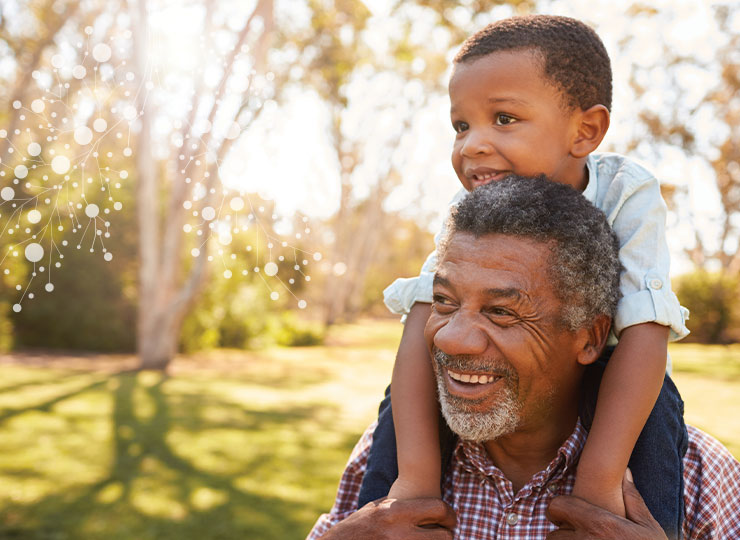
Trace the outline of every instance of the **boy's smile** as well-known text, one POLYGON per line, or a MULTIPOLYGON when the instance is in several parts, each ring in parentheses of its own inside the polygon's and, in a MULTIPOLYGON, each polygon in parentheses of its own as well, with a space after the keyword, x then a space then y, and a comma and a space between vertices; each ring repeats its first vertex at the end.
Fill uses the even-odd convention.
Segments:
POLYGON ((524 50, 500 51, 455 64, 449 86, 451 105, 451 121, 457 134, 452 153, 452 164, 459 179, 467 191, 514 173, 529 176, 544 174, 550 179, 584 190, 587 183, 585 156, 574 156, 572 152, 574 143, 579 136, 581 108, 569 109, 559 89, 547 80, 543 72, 542 62, 534 51, 524 50))

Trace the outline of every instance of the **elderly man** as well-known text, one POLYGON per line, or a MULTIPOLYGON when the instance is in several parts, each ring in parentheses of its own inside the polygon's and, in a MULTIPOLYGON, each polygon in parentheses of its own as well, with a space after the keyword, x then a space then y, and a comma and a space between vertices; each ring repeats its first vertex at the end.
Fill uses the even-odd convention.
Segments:
MULTIPOLYGON (((511 178, 476 189, 463 200, 448 223, 447 239, 441 244, 434 286, 434 304, 424 332, 433 357, 442 413, 459 439, 443 479, 443 502, 432 499, 402 501, 380 500, 357 509, 358 493, 372 438, 372 425, 357 445, 345 470, 333 510, 319 519, 308 539, 429 539, 456 539, 475 540, 513 538, 528 539, 553 538, 665 539, 663 531, 649 513, 627 471, 623 485, 627 519, 616 516, 569 495, 586 433, 578 418, 578 400, 585 367, 597 360, 604 346, 618 297, 619 265, 616 240, 603 215, 572 188, 541 179, 511 178)), ((740 465, 716 440, 689 426, 689 446, 684 461, 686 519, 683 532, 686 539, 740 538, 740 465)))

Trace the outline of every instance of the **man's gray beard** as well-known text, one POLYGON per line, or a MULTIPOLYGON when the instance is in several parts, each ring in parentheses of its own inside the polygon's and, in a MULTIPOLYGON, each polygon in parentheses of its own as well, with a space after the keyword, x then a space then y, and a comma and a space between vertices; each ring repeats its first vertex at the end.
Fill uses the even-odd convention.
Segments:
POLYGON ((502 382, 504 386, 500 391, 500 396, 494 409, 482 412, 474 410, 475 403, 449 394, 444 379, 442 366, 450 366, 450 357, 438 350, 435 354, 436 367, 435 372, 442 414, 453 432, 463 439, 478 442, 482 442, 492 440, 515 431, 520 421, 521 405, 514 392, 508 384, 510 380, 505 376, 502 382))

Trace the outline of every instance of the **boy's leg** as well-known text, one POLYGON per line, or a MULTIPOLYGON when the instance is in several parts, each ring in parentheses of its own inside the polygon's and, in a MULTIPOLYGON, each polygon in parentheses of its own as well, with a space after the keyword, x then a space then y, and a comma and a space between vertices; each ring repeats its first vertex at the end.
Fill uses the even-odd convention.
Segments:
POLYGON ((398 469, 395 433, 391 406, 390 385, 385 392, 385 396, 379 407, 377 424, 374 433, 366 470, 364 474, 359 496, 358 509, 371 501, 387 496, 391 486, 398 476, 398 469))
MULTIPOLYGON (((688 437, 683 418, 683 402, 670 377, 666 375, 659 397, 639 437, 629 462, 630 467, 637 487, 653 517, 657 520, 670 539, 680 539, 684 515, 683 492, 683 457, 687 449, 688 437)), ((605 365, 613 349, 609 347, 599 360, 587 369, 585 374, 580 412, 583 425, 588 429, 592 422, 598 388, 605 365)))
MULTIPOLYGON (((378 421, 374 434, 367 465, 360 491, 358 508, 376 499, 387 496, 391 486, 398 476, 395 431, 393 420, 389 385, 386 390, 384 398, 379 406, 378 421)), ((443 479, 456 444, 456 437, 440 414, 440 435, 442 474, 443 479)))

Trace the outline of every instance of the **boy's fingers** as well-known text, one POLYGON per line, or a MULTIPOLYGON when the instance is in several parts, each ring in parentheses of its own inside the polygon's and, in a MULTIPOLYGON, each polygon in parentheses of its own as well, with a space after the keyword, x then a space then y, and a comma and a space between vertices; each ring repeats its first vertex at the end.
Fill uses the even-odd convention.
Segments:
POLYGON ((417 517, 417 525, 421 526, 428 525, 437 525, 452 530, 456 524, 456 515, 453 509, 447 504, 440 499, 431 498, 427 499, 416 499, 404 502, 415 506, 412 510, 417 517))
POLYGON ((562 495, 553 499, 546 511, 546 515, 549 521, 550 521, 562 529, 571 529, 575 530, 586 529, 590 529, 597 521, 605 519, 610 519, 613 515, 607 511, 593 505, 578 497, 567 495, 562 495))

